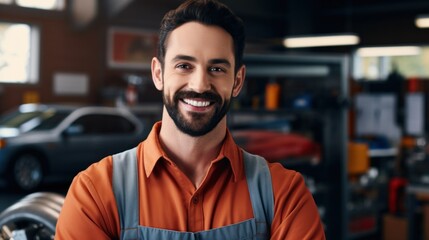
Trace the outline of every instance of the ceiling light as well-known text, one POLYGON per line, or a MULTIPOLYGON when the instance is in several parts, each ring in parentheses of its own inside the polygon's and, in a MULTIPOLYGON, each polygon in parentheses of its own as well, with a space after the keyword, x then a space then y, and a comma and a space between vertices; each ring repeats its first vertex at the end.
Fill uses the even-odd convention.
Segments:
POLYGON ((415 23, 417 27, 422 28, 429 28, 429 15, 420 15, 422 16, 417 16, 415 20, 415 23))
POLYGON ((368 47, 360 48, 357 50, 357 54, 362 57, 370 57, 389 56, 403 56, 416 55, 420 54, 421 50, 421 48, 417 46, 398 46, 394 47, 368 47))
POLYGON ((358 36, 354 34, 338 34, 334 35, 325 35, 294 37, 288 37, 284 39, 283 44, 285 47, 290 48, 317 47, 330 46, 353 45, 358 44, 360 40, 358 36))

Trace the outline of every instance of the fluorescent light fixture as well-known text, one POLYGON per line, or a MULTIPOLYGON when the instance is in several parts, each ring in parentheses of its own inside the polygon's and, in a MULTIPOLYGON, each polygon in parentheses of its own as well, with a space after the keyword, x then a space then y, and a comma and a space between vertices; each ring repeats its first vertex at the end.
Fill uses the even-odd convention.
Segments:
POLYGON ((251 77, 276 76, 282 77, 301 76, 324 77, 329 75, 330 70, 327 66, 321 65, 312 65, 308 66, 252 66, 251 67, 247 66, 246 71, 246 75, 251 77))
POLYGON ((360 48, 357 50, 357 54, 362 57, 371 57, 390 56, 405 56, 416 55, 420 54, 421 50, 421 48, 417 46, 397 46, 393 47, 368 47, 360 48))
POLYGON ((415 23, 417 27, 422 28, 429 28, 429 15, 420 15, 422 16, 417 16, 415 20, 415 23))
POLYGON ((324 35, 312 36, 292 37, 288 37, 284 39, 283 44, 285 47, 290 48, 317 47, 330 46, 351 45, 355 45, 358 44, 360 40, 358 36, 354 34, 337 34, 335 35, 324 35))

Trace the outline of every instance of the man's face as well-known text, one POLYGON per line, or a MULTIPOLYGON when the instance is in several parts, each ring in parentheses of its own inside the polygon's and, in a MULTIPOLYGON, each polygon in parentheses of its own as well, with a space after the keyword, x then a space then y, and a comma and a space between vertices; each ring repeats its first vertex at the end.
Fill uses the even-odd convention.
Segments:
POLYGON ((163 100, 168 113, 178 128, 183 132, 192 136, 201 136, 211 131, 224 118, 229 107, 232 96, 238 95, 241 85, 237 87, 236 81, 242 82, 239 74, 234 74, 234 58, 232 37, 223 29, 215 26, 209 26, 194 22, 189 22, 177 28, 171 32, 166 42, 166 53, 161 78, 162 84, 156 87, 163 91, 163 100))

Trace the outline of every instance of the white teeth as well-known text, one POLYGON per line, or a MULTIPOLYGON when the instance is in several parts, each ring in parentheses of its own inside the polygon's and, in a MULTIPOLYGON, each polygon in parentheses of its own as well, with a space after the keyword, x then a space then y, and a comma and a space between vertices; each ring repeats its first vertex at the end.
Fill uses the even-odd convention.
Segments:
POLYGON ((188 99, 183 99, 184 102, 190 105, 197 107, 205 107, 209 105, 211 103, 208 101, 199 101, 188 99))

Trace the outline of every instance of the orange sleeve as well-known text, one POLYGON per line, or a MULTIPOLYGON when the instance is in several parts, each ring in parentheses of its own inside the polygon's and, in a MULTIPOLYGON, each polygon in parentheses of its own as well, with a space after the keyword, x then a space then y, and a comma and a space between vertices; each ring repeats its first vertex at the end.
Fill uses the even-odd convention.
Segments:
POLYGON ((271 240, 293 240, 297 239, 304 240, 325 240, 325 235, 316 204, 311 194, 306 187, 303 177, 298 173, 294 171, 285 169, 284 167, 277 163, 275 164, 271 164, 270 171, 271 169, 275 206, 274 210, 275 212, 271 230, 271 240))
POLYGON ((99 240, 104 239, 119 239, 118 235, 119 229, 117 208, 112 190, 111 179, 112 170, 111 161, 111 156, 99 162, 92 165, 87 169, 76 176, 73 181, 69 189, 56 226, 56 232, 55 239, 60 240, 71 240, 75 239, 82 240, 86 239, 91 240, 95 239, 99 240))

